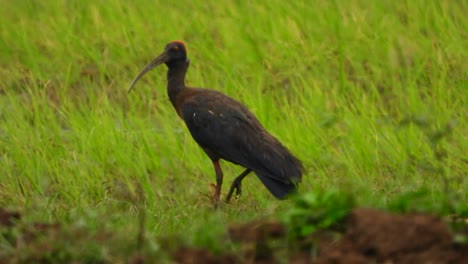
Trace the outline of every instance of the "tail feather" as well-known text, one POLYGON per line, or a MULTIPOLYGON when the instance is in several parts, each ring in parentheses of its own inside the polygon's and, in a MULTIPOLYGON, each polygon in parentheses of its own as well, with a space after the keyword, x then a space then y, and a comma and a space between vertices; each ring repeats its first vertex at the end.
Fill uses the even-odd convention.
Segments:
POLYGON ((263 184, 265 185, 272 195, 281 200, 285 199, 290 195, 297 192, 297 184, 296 184, 292 182, 286 183, 282 181, 275 180, 275 179, 267 175, 265 175, 259 172, 256 172, 256 174, 263 184))

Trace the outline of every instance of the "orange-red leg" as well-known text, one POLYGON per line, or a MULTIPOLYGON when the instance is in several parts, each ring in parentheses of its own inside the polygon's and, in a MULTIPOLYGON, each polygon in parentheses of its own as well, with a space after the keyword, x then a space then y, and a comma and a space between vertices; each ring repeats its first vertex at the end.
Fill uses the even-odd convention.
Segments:
POLYGON ((217 161, 213 161, 213 163, 216 175, 216 183, 214 195, 213 199, 215 203, 216 204, 218 204, 220 202, 220 198, 221 190, 223 179, 223 173, 220 166, 219 160, 215 160, 217 161))

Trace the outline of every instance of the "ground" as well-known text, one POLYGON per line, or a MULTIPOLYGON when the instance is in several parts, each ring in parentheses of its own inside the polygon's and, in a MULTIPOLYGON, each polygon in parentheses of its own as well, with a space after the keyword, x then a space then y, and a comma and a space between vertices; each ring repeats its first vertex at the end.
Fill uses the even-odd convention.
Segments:
MULTIPOLYGON (((168 250, 172 260, 178 263, 290 263, 298 264, 307 263, 465 263, 468 259, 468 244, 456 243, 450 227, 439 217, 428 214, 416 213, 403 215, 365 208, 354 208, 346 218, 342 227, 336 230, 321 230, 309 236, 295 239, 288 236, 287 229, 284 225, 276 221, 258 221, 241 224, 231 225, 228 229, 228 238, 240 245, 236 253, 213 253, 210 249, 189 247, 181 244, 168 250)), ((61 224, 34 223, 29 226, 22 225, 22 235, 15 238, 14 244, 18 247, 23 247, 37 243, 41 243, 42 252, 52 251, 53 244, 42 243, 47 240, 36 239, 41 235, 56 237, 61 230, 61 224)), ((13 229, 22 216, 17 212, 0 209, 0 222, 2 233, 6 234, 8 229, 13 229)), ((155 260, 139 255, 126 260, 127 263, 154 263, 155 260)), ((15 263, 7 259, 0 259, 0 263, 15 263)))

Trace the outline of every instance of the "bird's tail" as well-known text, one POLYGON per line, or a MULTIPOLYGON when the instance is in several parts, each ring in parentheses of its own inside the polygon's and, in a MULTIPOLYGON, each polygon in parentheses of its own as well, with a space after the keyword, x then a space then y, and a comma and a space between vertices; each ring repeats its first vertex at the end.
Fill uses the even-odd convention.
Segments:
POLYGON ((288 196, 297 192, 297 183, 290 182, 286 183, 285 182, 276 180, 273 178, 261 173, 262 172, 256 172, 256 174, 261 181, 267 188, 270 192, 272 194, 278 199, 284 199, 288 198, 288 196))

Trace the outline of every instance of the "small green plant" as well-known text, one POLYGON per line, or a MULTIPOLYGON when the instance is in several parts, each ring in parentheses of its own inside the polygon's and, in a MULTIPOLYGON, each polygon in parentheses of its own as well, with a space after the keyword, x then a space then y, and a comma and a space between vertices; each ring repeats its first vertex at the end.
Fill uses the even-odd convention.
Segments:
POLYGON ((307 193, 297 197, 294 200, 294 206, 284 215, 283 220, 290 230, 290 235, 294 237, 305 237, 321 229, 336 228, 342 220, 346 217, 354 205, 354 200, 347 194, 339 190, 333 189, 331 190, 318 190, 307 193))
POLYGON ((440 200, 435 201, 431 200, 430 191, 424 188, 408 192, 398 196, 388 204, 388 208, 392 211, 401 213, 418 212, 436 212, 443 215, 448 213, 450 210, 450 206, 445 198, 440 200))

